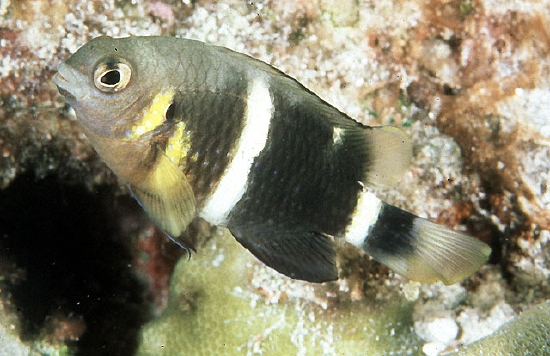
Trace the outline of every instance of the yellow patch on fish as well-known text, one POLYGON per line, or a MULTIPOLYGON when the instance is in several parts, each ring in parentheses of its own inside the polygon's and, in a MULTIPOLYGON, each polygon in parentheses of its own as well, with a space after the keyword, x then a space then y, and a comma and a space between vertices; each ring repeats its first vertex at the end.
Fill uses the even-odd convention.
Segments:
POLYGON ((166 147, 165 153, 168 158, 174 163, 178 165, 183 161, 190 149, 191 145, 191 139, 190 135, 186 130, 186 126, 184 122, 180 122, 176 124, 176 128, 174 133, 168 140, 166 147))
POLYGON ((175 94, 174 90, 167 90, 159 93, 154 97, 151 104, 148 108, 144 109, 142 119, 137 124, 133 126, 127 137, 129 139, 135 139, 140 137, 144 134, 150 132, 159 126, 163 124, 166 118, 166 113, 173 101, 173 98, 175 94))

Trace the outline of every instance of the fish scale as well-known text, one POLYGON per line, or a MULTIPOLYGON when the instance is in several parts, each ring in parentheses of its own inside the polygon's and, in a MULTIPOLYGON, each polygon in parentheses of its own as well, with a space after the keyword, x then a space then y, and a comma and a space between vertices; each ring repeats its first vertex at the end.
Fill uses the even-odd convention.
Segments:
POLYGON ((91 41, 60 65, 55 80, 60 92, 73 107, 86 134, 100 155, 121 181, 127 183, 151 219, 172 238, 194 248, 185 231, 197 215, 215 225, 226 227, 241 244, 267 265, 290 277, 316 282, 338 279, 336 253, 338 244, 349 243, 406 277, 422 282, 456 283, 474 273, 488 258, 491 248, 477 239, 421 218, 382 201, 376 197, 376 188, 394 185, 407 169, 412 155, 411 139, 399 129, 392 127, 371 127, 360 124, 321 99, 292 78, 269 65, 245 55, 197 41, 167 37, 133 37, 118 39, 101 37, 91 41))
POLYGON ((187 157, 184 171, 194 179, 189 180, 194 188, 195 195, 204 197, 219 180, 230 160, 233 143, 240 133, 242 117, 236 113, 244 107, 243 100, 235 97, 229 102, 222 97, 209 92, 203 94, 194 92, 190 95, 182 95, 182 99, 178 101, 178 112, 181 111, 181 117, 186 118, 186 128, 193 137, 190 143, 190 152, 194 153, 187 157), (208 103, 211 110, 207 113, 202 113, 199 106, 186 104, 189 102, 208 103), (218 132, 220 135, 209 135, 208 132, 218 132), (215 165, 205 165, 204 162, 215 162, 215 165), (220 120, 223 116, 224 120, 220 120))

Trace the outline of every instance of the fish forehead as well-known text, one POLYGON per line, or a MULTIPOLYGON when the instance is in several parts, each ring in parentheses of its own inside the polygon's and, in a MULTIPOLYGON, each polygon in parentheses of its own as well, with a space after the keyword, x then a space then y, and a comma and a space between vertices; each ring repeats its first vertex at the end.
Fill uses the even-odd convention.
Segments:
POLYGON ((133 80, 140 84, 140 96, 144 96, 148 91, 153 97, 160 90, 169 87, 184 91, 211 90, 224 91, 226 95, 241 95, 233 92, 235 78, 245 81, 258 75, 265 75, 282 82, 291 90, 297 90, 298 97, 308 91, 304 87, 268 64, 225 48, 211 45, 195 40, 161 36, 141 37, 113 38, 104 36, 93 39, 82 47, 64 63, 91 78, 96 64, 102 60, 122 58, 130 62, 133 68, 133 80))
POLYGON ((163 86, 169 85, 177 86, 183 89, 187 88, 200 89, 199 85, 210 84, 208 85, 218 84, 213 87, 223 87, 226 83, 223 79, 228 73, 224 73, 224 60, 216 55, 217 48, 198 41, 171 37, 153 36, 151 37, 131 37, 114 39, 106 37, 101 37, 97 39, 99 43, 97 47, 92 47, 88 50, 101 54, 105 57, 111 56, 124 58, 130 61, 133 65, 139 80, 143 77, 148 80, 160 81, 163 86))

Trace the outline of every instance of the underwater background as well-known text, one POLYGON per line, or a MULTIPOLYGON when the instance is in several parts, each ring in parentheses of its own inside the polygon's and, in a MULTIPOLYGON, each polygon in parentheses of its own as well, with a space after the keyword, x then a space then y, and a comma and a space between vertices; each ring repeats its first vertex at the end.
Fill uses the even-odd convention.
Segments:
POLYGON ((0 0, 0 355, 259 355, 435 355, 456 351, 460 354, 545 355, 550 353, 550 1, 472 0, 377 1, 345 0, 272 1, 148 0, 0 0), (262 265, 223 229, 217 229, 197 219, 190 229, 200 243, 191 258, 159 231, 96 154, 52 81, 57 66, 90 39, 99 36, 165 35, 190 38, 228 47, 264 60, 293 77, 340 110, 367 125, 394 125, 406 130, 414 142, 413 164, 396 186, 378 194, 385 201, 490 243, 494 251, 487 265, 469 279, 451 286, 414 283, 352 249, 340 250, 340 281, 318 284, 292 280, 262 265))

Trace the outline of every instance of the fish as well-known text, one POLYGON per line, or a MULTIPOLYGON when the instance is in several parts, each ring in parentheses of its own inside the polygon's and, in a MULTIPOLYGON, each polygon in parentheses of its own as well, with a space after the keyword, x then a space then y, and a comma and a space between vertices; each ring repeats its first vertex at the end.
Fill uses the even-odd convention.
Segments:
POLYGON ((120 180, 126 184, 153 222, 171 238, 195 249, 186 231, 192 220, 199 217, 213 225, 227 228, 238 242, 266 265, 291 278, 320 283, 338 279, 337 251, 339 246, 351 244, 401 275, 423 283, 457 283, 475 273, 488 259, 492 249, 480 240, 425 219, 380 200, 375 194, 378 189, 395 185, 409 167, 412 156, 412 141, 403 130, 390 126, 365 126, 333 107, 295 80, 269 64, 226 48, 188 39, 161 36, 114 38, 103 36, 89 41, 59 66, 54 79, 60 93, 74 110, 85 134, 101 158, 120 180))

